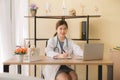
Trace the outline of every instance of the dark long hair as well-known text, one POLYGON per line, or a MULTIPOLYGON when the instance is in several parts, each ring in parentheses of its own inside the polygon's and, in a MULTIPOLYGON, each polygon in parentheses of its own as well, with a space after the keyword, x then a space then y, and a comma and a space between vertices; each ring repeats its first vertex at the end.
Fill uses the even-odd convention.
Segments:
MULTIPOLYGON (((56 24, 56 30, 57 30, 59 26, 64 25, 65 25, 68 30, 68 25, 66 21, 64 20, 59 20, 56 24)), ((54 35, 55 37, 57 35, 57 31, 54 35)))

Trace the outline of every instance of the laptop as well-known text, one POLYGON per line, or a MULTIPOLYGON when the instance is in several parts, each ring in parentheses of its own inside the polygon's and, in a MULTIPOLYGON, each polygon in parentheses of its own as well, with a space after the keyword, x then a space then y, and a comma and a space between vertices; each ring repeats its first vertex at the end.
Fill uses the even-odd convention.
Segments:
POLYGON ((104 45, 103 43, 93 43, 89 44, 84 44, 83 53, 83 60, 102 60, 103 59, 104 45))

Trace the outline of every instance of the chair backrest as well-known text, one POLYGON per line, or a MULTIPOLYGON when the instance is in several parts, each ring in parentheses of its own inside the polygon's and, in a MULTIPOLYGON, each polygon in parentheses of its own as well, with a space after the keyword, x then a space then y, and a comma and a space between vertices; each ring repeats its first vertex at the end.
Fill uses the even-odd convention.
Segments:
MULTIPOLYGON (((46 42, 45 49, 47 47, 48 41, 47 39, 46 42)), ((45 55, 46 57, 46 52, 45 55)))
POLYGON ((46 40, 46 44, 45 47, 47 47, 48 41, 49 40, 46 40))

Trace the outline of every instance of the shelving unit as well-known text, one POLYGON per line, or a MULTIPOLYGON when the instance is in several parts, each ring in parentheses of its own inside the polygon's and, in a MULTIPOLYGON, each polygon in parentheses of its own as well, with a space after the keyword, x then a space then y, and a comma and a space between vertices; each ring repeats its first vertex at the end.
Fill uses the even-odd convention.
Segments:
MULTIPOLYGON (((61 20, 69 19, 82 18, 86 18, 87 20, 86 19, 87 23, 87 31, 86 29, 87 33, 86 38, 87 43, 89 43, 89 40, 101 40, 99 39, 89 39, 89 18, 101 17, 101 15, 82 15, 78 16, 36 16, 32 17, 30 16, 26 16, 24 17, 30 18, 34 18, 34 43, 35 47, 37 45, 36 42, 36 41, 41 40, 48 40, 46 39, 42 39, 44 38, 38 39, 36 36, 37 33, 36 32, 37 24, 36 26, 37 23, 36 22, 37 18, 50 19, 63 19, 61 20)), ((75 40, 84 40, 82 39, 72 39, 75 40)))
MULTIPOLYGON (((89 43, 89 40, 101 40, 99 39, 89 39, 89 20, 90 18, 94 18, 101 17, 101 15, 80 15, 76 16, 36 16, 32 17, 30 16, 26 16, 24 17, 30 18, 34 18, 34 39, 33 37, 34 41, 34 45, 36 46, 36 44, 37 46, 36 41, 41 40, 49 40, 47 39, 42 39, 44 38, 38 39, 36 36, 37 32, 36 34, 37 26, 36 24, 38 23, 36 23, 37 19, 37 18, 48 19, 63 19, 61 20, 69 19, 82 18, 86 18, 87 20, 86 19, 87 24, 86 29, 87 27, 86 32, 87 32, 86 36, 86 42, 89 43)), ((98 76, 99 80, 103 80, 101 79, 102 77, 102 67, 100 64, 98 67, 99 73, 98 71, 98 76)), ((86 80, 88 80, 88 65, 86 65, 86 80)), ((82 40, 84 39, 72 39, 75 40, 82 40)), ((36 67, 35 70, 36 72, 36 67)), ((84 41, 85 41, 85 40, 84 40, 84 41)))

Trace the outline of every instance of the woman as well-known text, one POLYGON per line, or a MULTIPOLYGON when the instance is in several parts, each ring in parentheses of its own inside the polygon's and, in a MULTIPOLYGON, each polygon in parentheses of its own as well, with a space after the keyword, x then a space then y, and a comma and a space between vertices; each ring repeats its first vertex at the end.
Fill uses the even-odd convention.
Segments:
MULTIPOLYGON (((48 42, 47 46, 45 50, 47 56, 54 58, 65 58, 69 57, 73 52, 76 55, 83 56, 83 52, 80 48, 79 46, 78 46, 70 40, 67 39, 66 36, 68 30, 68 26, 66 22, 67 21, 61 20, 59 20, 56 25, 56 33, 53 38, 49 39, 48 42)), ((46 65, 43 73, 45 78, 45 80, 78 80, 78 79, 77 75, 73 69, 72 70, 69 64, 69 66, 67 65, 46 65)))

